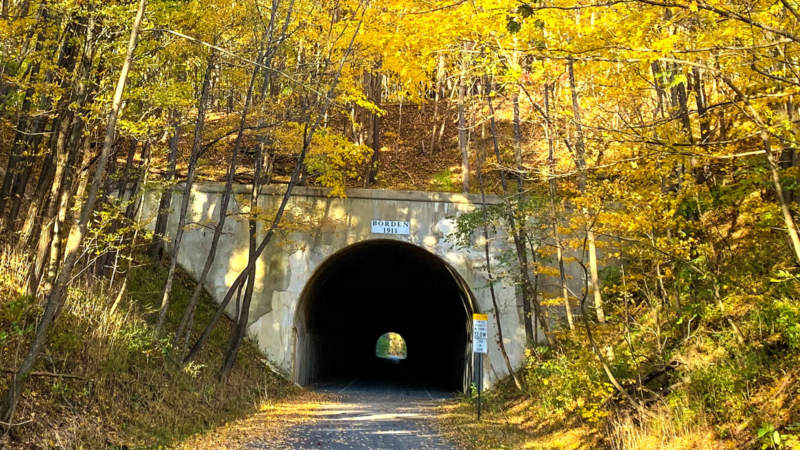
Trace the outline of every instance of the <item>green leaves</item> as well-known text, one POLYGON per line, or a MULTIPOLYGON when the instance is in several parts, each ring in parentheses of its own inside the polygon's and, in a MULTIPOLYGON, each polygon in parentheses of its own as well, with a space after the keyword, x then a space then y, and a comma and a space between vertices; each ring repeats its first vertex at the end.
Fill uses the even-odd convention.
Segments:
POLYGON ((517 33, 521 30, 522 26, 521 22, 518 21, 518 19, 512 16, 508 16, 507 19, 507 23, 506 27, 509 32, 513 34, 517 33))
MULTIPOLYGON (((506 28, 512 35, 521 31, 524 20, 534 15, 535 11, 533 7, 526 3, 522 3, 517 8, 515 14, 507 15, 506 21, 506 28)), ((539 29, 544 29, 544 20, 538 19, 533 22, 533 25, 539 29)))
POLYGON ((762 449, 781 448, 783 441, 780 434, 772 424, 763 424, 757 431, 757 436, 762 449))
POLYGON ((523 18, 527 18, 533 15, 534 11, 533 7, 526 3, 523 3, 519 5, 517 9, 517 13, 523 18))

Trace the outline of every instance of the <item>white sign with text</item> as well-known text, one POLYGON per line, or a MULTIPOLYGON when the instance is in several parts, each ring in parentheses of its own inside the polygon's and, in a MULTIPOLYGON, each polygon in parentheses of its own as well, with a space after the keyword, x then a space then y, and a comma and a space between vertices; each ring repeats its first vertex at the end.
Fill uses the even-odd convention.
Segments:
POLYGON ((473 314, 473 353, 487 353, 488 318, 487 314, 473 314))
POLYGON ((410 235, 410 226, 408 221, 392 221, 375 219, 371 221, 371 232, 374 234, 385 234, 410 235))

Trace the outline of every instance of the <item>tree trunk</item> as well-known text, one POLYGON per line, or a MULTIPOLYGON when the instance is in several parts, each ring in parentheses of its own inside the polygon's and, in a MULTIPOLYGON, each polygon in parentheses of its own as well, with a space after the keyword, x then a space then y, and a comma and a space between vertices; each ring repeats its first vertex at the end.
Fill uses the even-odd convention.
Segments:
POLYGON ((59 120, 58 137, 56 142, 55 157, 56 162, 53 182, 50 187, 48 206, 42 219, 43 223, 39 235, 35 259, 29 270, 28 283, 26 290, 29 295, 36 295, 53 239, 58 239, 57 217, 60 195, 68 166, 69 153, 67 150, 69 126, 71 121, 72 114, 68 112, 59 120))
MULTIPOLYGON (((13 227, 13 221, 6 218, 4 214, 8 200, 13 197, 12 186, 18 183, 17 179, 19 175, 16 165, 21 162, 26 145, 26 139, 23 131, 28 129, 28 117, 30 110, 34 93, 33 87, 29 87, 24 94, 24 98, 16 125, 16 131, 11 151, 7 163, 6 171, 0 189, 0 229, 10 226, 13 227)), ((33 82, 39 71, 39 65, 37 62, 30 71, 30 82, 33 82)))
MULTIPOLYGON (((18 162, 21 166, 12 186, 10 211, 6 219, 9 226, 14 227, 25 195, 26 190, 47 122, 45 116, 34 117, 31 127, 31 135, 26 137, 24 144, 28 151, 18 162)), ((74 93, 74 97, 79 105, 81 112, 85 112, 85 106, 94 90, 89 85, 89 79, 96 49, 96 35, 94 15, 88 14, 81 21, 86 30, 80 65, 76 78, 77 82, 77 88, 74 93)), ((81 114, 77 114, 73 132, 73 140, 80 141, 80 136, 75 136, 83 131, 84 124, 81 114)), ((45 111, 50 108, 51 98, 43 95, 39 107, 40 111, 45 111)), ((47 12, 46 3, 42 2, 40 9, 41 20, 47 20, 47 12)), ((44 78, 45 84, 53 79, 53 70, 48 70, 44 78)), ((61 62, 68 65, 73 65, 72 57, 65 55, 61 62)), ((41 50, 43 37, 40 35, 37 40, 36 49, 41 50)), ((38 62, 31 71, 31 80, 39 70, 38 62)), ((71 46, 65 45, 65 49, 72 53, 71 46)), ((27 9, 29 5, 24 5, 23 10, 27 9)))
POLYGON ((299 179, 302 172, 302 168, 313 133, 309 133, 304 141, 304 145, 296 165, 295 169, 285 192, 281 203, 270 227, 255 252, 250 253, 247 266, 232 283, 222 301, 221 301, 215 314, 198 339, 184 358, 183 362, 187 363, 193 359, 205 343, 216 324, 221 317, 225 309, 236 291, 239 287, 248 277, 250 272, 254 270, 255 262, 269 243, 281 219, 293 189, 299 179))
POLYGON ((549 194, 551 209, 553 234, 556 248, 561 293, 564 303, 566 319, 570 330, 574 329, 574 321, 567 287, 562 243, 559 230, 559 212, 557 199, 558 191, 555 177, 556 169, 554 140, 551 127, 550 114, 550 96, 553 85, 545 85, 544 94, 544 103, 545 107, 544 122, 544 130, 545 136, 548 142, 549 194))
MULTIPOLYGON (((140 227, 135 227, 129 248, 128 261, 127 267, 123 281, 116 296, 115 300, 108 313, 113 315, 118 308, 125 293, 128 283, 129 277, 134 260, 134 254, 136 250, 136 245, 140 227)), ((146 185, 150 169, 150 164, 152 160, 150 152, 145 156, 144 169, 141 173, 141 185, 140 196, 137 202, 135 223, 140 223, 143 209, 142 206, 144 202, 144 196, 146 192, 146 185)), ((113 275, 110 284, 113 285, 113 275)))
POLYGON ((27 141, 26 145, 31 155, 24 157, 22 164, 23 168, 21 173, 17 178, 12 188, 11 204, 8 216, 6 220, 10 227, 15 228, 18 219, 19 213, 24 201, 28 185, 31 179, 31 174, 33 170, 38 151, 39 146, 42 140, 43 134, 46 124, 46 119, 42 117, 38 117, 34 120, 31 131, 33 135, 27 141))
MULTIPOLYGON (((585 158, 585 149, 580 110, 574 72, 574 60, 570 59, 568 63, 569 78, 571 93, 572 107, 576 131, 575 155, 576 161, 580 174, 579 183, 579 187, 581 194, 585 194, 587 177, 585 158)), ((603 308, 603 302, 598 274, 596 250, 595 237, 594 233, 590 226, 587 226, 586 233, 586 239, 588 243, 588 249, 590 264, 591 288, 593 295, 595 311, 598 322, 605 323, 605 316, 603 308)))
MULTIPOLYGON (((585 311, 585 301, 587 297, 589 286, 585 286, 584 294, 580 302, 581 311, 581 315, 585 330, 588 339, 593 353, 600 363, 604 371, 610 382, 615 388, 629 403, 635 409, 643 412, 647 411, 641 409, 638 404, 618 381, 612 371, 596 342, 592 333, 590 324, 585 311)), ((589 283, 585 265, 579 261, 584 271, 584 275, 585 285, 589 283)))
MULTIPOLYGON (((126 161, 119 178, 117 188, 117 200, 120 207, 126 201, 125 197, 127 193, 131 178, 130 177, 131 170, 139 142, 136 138, 131 138, 130 143, 126 157, 126 161)), ((97 258, 97 275, 104 276, 107 272, 109 265, 109 261, 115 259, 117 254, 117 250, 112 250, 106 252, 97 258)), ((108 232, 109 235, 114 235, 122 224, 122 219, 116 219, 111 222, 108 232)), ((132 198, 133 192, 130 193, 132 198)), ((143 146, 142 151, 145 151, 143 146)))
MULTIPOLYGON (((107 202, 109 196, 112 190, 112 178, 111 174, 115 173, 117 162, 117 154, 119 151, 117 144, 109 157, 106 172, 109 174, 104 182, 100 192, 97 204, 97 208, 102 208, 107 202)), ((101 277, 105 271, 105 261, 107 254, 103 254, 96 258, 93 269, 96 276, 101 277)))
MULTIPOLYGON (((435 85, 434 100, 434 107, 433 118, 431 122, 432 129, 431 134, 431 140, 430 147, 432 153, 438 150, 439 144, 437 137, 438 120, 440 99, 443 90, 442 83, 444 76, 444 54, 440 54, 438 60, 435 85)), ((402 101, 400 111, 402 116, 402 101)), ((398 136, 399 134, 399 126, 398 128, 398 136)))
POLYGON ((69 214, 73 198, 73 181, 76 173, 80 170, 78 157, 81 141, 80 136, 83 130, 83 123, 76 115, 73 120, 72 130, 68 144, 70 148, 67 165, 65 169, 58 199, 58 209, 53 221, 53 230, 50 242, 49 260, 45 278, 44 293, 49 292, 55 279, 62 256, 62 242, 68 232, 69 214))
POLYGON ((790 209, 787 202, 781 181, 780 176, 778 163, 773 156, 769 140, 769 133, 763 128, 761 132, 761 137, 764 148, 764 152, 769 166, 771 175, 777 198, 783 217, 796 262, 800 265, 800 237, 790 209))
MULTIPOLYGON (((380 128, 381 122, 380 116, 374 112, 370 112, 368 118, 368 134, 367 143, 373 150, 368 172, 365 182, 365 188, 375 182, 378 171, 380 152, 380 138, 381 132, 380 128)), ((368 90, 369 100, 379 108, 381 107, 382 93, 382 75, 377 73, 373 73, 368 75, 368 90)))
POLYGON ((84 163, 88 164, 90 157, 88 153, 81 157, 85 124, 82 114, 86 113, 85 108, 91 94, 88 80, 90 76, 94 54, 94 20, 90 18, 81 20, 86 27, 86 36, 75 83, 76 87, 72 95, 73 99, 72 103, 77 104, 77 113, 72 113, 71 132, 67 143, 69 150, 68 165, 65 169, 64 178, 62 184, 57 216, 54 222, 54 229, 50 254, 50 261, 46 277, 46 293, 51 288, 50 284, 55 278, 62 257, 61 250, 61 244, 63 237, 69 234, 69 225, 73 220, 71 212, 77 188, 80 184, 74 184, 75 177, 80 176, 81 168, 84 163))
MULTIPOLYGON (((695 100, 697 109, 700 128, 700 144, 707 144, 710 138, 711 132, 708 119, 707 106, 705 90, 701 71, 696 67, 692 69, 693 81, 692 86, 695 93, 695 100)), ((707 160, 703 162, 702 168, 695 168, 695 179, 698 184, 704 183, 712 177, 711 166, 707 160)))
POLYGON ((232 368, 242 340, 245 335, 249 320, 249 311, 254 289, 257 260, 256 251, 257 229, 257 223, 253 214, 257 210, 263 164, 263 147, 257 151, 254 179, 250 199, 250 216, 248 220, 249 243, 248 264, 247 284, 245 290, 245 295, 241 305, 237 310, 235 326, 231 333, 228 345, 221 368, 217 377, 222 380, 227 378, 232 368))
MULTIPOLYGON (((546 322, 538 298, 530 298, 534 289, 529 273, 529 264, 526 246, 527 234, 523 225, 515 216, 514 206, 507 203, 506 219, 511 229, 519 264, 520 280, 522 287, 522 297, 526 343, 530 344, 535 341, 536 337, 533 332, 533 320, 539 321, 548 343, 552 344, 551 338, 549 334, 549 327, 546 322), (531 312, 531 304, 535 309, 531 312)), ((502 166, 502 159, 500 154, 495 117, 495 112, 492 100, 492 87, 488 75, 484 79, 490 116, 490 129, 494 151, 498 166, 503 196, 507 201, 510 197, 507 183, 502 166)))
MULTIPOLYGON (((236 322, 222 366, 218 375, 220 379, 225 378, 233 366, 238 349, 246 331, 249 314, 249 308, 254 287, 255 269, 256 261, 265 246, 260 249, 256 249, 256 221, 252 215, 248 220, 250 239, 250 243, 247 268, 240 275, 245 275, 247 280, 247 287, 244 300, 245 305, 241 306, 239 302, 241 295, 241 281, 239 281, 237 291, 237 299, 236 322)), ((261 189, 262 179, 269 183, 271 178, 272 162, 272 155, 267 156, 267 167, 264 171, 263 159, 267 148, 262 139, 257 151, 255 171, 251 193, 251 212, 257 210, 257 204, 261 189), (266 177, 262 177, 262 172, 266 172, 266 177)), ((263 64, 265 68, 271 67, 273 58, 277 49, 276 41, 273 41, 273 37, 280 0, 273 0, 272 12, 267 30, 267 47, 264 53, 263 64)), ((290 20, 293 14, 294 0, 290 0, 284 21, 277 42, 282 42, 285 38, 290 20)), ((201 347, 227 303, 225 302, 206 328, 203 335, 194 346, 193 350, 201 347)), ((272 71, 265 69, 264 74, 265 78, 259 97, 263 102, 269 89, 272 71)), ((243 112, 239 135, 237 139, 236 148, 238 148, 246 117, 248 102, 246 97, 246 106, 243 112)), ((252 92, 258 72, 254 72, 248 91, 248 98, 252 97, 252 92)), ((327 105, 321 115, 322 119, 327 121, 327 105)), ((303 153, 298 162, 298 166, 302 166, 303 153)), ((189 326, 190 328, 193 316, 189 316, 189 326)), ((264 125, 262 118, 258 124, 264 125)), ((189 354, 184 361, 189 361, 189 354)))
MULTIPOLYGON (((89 166, 91 166, 92 154, 90 147, 91 140, 88 135, 80 142, 81 148, 79 152, 81 156, 81 160, 74 170, 74 188, 71 193, 71 197, 69 201, 70 208, 67 212, 67 218, 64 223, 69 226, 64 231, 68 236, 72 231, 71 227, 76 221, 73 213, 74 209, 73 206, 82 200, 86 192, 89 180, 89 166)), ((89 256, 84 252, 88 260, 89 256)))
POLYGON ((467 141, 467 133, 465 113, 466 82, 465 77, 465 63, 462 63, 462 69, 461 78, 459 82, 458 111, 458 141, 459 147, 462 157, 461 171, 462 175, 462 190, 465 194, 469 192, 469 159, 467 141))
POLYGON ((777 199, 782 213, 788 236, 796 262, 800 265, 800 239, 795 222, 785 196, 780 178, 779 165, 773 156, 771 148, 768 128, 758 112, 751 104, 748 97, 732 83, 728 77, 723 76, 722 79, 746 104, 754 120, 759 127, 764 153, 767 160, 776 194, 777 199))
MULTIPOLYGON (((238 155, 243 139, 246 122, 253 96, 256 80, 262 68, 256 66, 253 71, 247 92, 244 106, 241 113, 238 134, 231 155, 226 180, 225 189, 219 205, 219 218, 214 230, 210 248, 200 276, 196 284, 173 339, 173 347, 177 347, 181 338, 191 327, 190 323, 206 279, 215 260, 217 248, 226 221, 228 208, 232 192, 233 183, 238 161, 238 155)), ((258 177, 254 177, 253 189, 258 189, 258 177)), ((256 210, 256 205, 251 205, 251 212, 256 210)), ((263 59, 260 55, 257 61, 261 62, 263 59)))
POLYGON ((139 143, 138 139, 132 137, 128 152, 126 156, 126 161, 121 174, 120 177, 117 188, 117 196, 119 201, 122 202, 125 200, 125 195, 127 192, 130 181, 130 174, 135 156, 139 143))
POLYGON ((514 382, 517 389, 522 391, 523 386, 512 365, 508 356, 503 339, 502 326, 500 316, 500 309, 498 305, 494 288, 494 281, 492 273, 488 227, 488 218, 485 195, 485 191, 482 176, 482 165, 485 158, 483 156, 476 166, 476 172, 479 188, 481 195, 481 203, 483 223, 482 230, 484 241, 484 253, 489 287, 498 335, 497 343, 499 347, 508 371, 514 382))
MULTIPOLYGON (((19 248, 32 247, 34 239, 40 236, 43 214, 49 209, 48 204, 51 199, 47 196, 52 182, 56 180, 54 161, 55 157, 52 149, 56 148, 58 139, 60 135, 60 125, 65 117, 64 112, 66 96, 58 102, 55 110, 59 112, 51 125, 51 137, 42 167, 33 200, 29 206, 28 215, 24 223, 19 248)), ((73 22, 69 22, 65 29, 63 38, 59 42, 56 65, 66 73, 71 73, 74 63, 75 46, 72 37, 74 30, 73 22)), ((41 101, 40 110, 47 110, 51 109, 52 99, 48 96, 44 96, 41 101)), ((53 81, 55 71, 49 70, 44 78, 46 83, 53 81)), ((46 21, 47 2, 42 2, 40 9, 44 21, 46 21)), ((66 91, 66 80, 62 78, 61 86, 66 91)), ((36 120, 41 120, 44 128, 45 117, 36 120)))
POLYGON ((11 424, 15 408, 25 382, 30 374, 39 353, 46 342, 48 330, 60 310, 66 295, 66 289, 71 277, 73 266, 79 254, 81 245, 88 228, 88 224, 97 196, 100 185, 104 180, 106 163, 111 150, 118 115, 122 102, 122 98, 146 5, 146 0, 140 0, 137 13, 132 29, 126 55, 115 91, 110 112, 102 151, 98 159, 92 184, 80 215, 77 226, 73 227, 67 242, 64 262, 53 289, 47 296, 44 311, 40 319, 31 345, 23 361, 20 365, 0 403, 0 421, 11 424))
MULTIPOLYGON (((354 33, 338 67, 324 101, 317 112, 316 119, 310 127, 307 125, 304 131, 304 142, 294 170, 290 179, 288 185, 278 209, 272 222, 264 237, 254 252, 250 253, 248 260, 248 266, 237 276, 221 302, 215 314, 189 352, 184 358, 182 362, 187 363, 195 357, 207 340, 230 300, 248 275, 255 270, 255 263, 271 240, 277 227, 280 222, 294 187, 299 179, 303 170, 304 162, 314 135, 322 120, 327 114, 342 72, 344 64, 352 50, 354 41, 361 27, 361 21, 359 21, 354 33)), ((313 117, 309 114, 309 121, 313 117)), ((235 352, 231 357, 235 358, 235 352)))
MULTIPOLYGON (((530 266, 528 263, 527 252, 525 249, 525 242, 529 242, 525 225, 526 217, 523 210, 524 188, 523 172, 524 170, 521 147, 521 135, 519 101, 519 96, 517 91, 512 97, 513 109, 513 123, 514 149, 516 164, 516 180, 517 184, 516 205, 519 226, 518 233, 524 255, 520 260, 524 265, 527 276, 529 277, 530 266)), ((534 344, 537 338, 533 325, 535 320, 532 316, 531 307, 531 300, 538 301, 536 298, 538 290, 534 283, 529 285, 527 295, 523 294, 523 311, 526 313, 524 323, 528 344, 534 344)), ((531 257, 535 258, 535 248, 531 247, 531 257)), ((533 270, 536 270, 534 263, 533 270)))
POLYGON ((178 146, 180 138, 180 120, 174 110, 171 115, 172 134, 169 141, 168 166, 164 179, 166 185, 160 199, 157 218, 154 230, 150 251, 151 257, 157 259, 163 257, 164 245, 164 237, 166 233, 173 188, 173 183, 176 171, 176 166, 178 146))
POLYGON ((177 265, 177 261, 182 241, 191 194, 198 157, 202 149, 202 139, 207 105, 209 97, 211 79, 216 57, 216 52, 214 49, 208 59, 198 106, 198 112, 195 126, 193 146, 188 164, 188 171, 183 190, 176 234, 173 245, 171 261, 161 301, 158 318, 155 330, 158 335, 163 326, 169 306, 170 296, 177 265))
POLYGON ((42 211, 47 208, 47 199, 48 187, 52 182, 54 175, 54 157, 53 152, 46 152, 39 175, 36 188, 33 195, 28 209, 28 213, 23 225, 18 245, 19 249, 27 248, 33 245, 33 240, 39 233, 42 211))
POLYGON ((125 218, 132 221, 135 216, 137 209, 140 203, 141 197, 143 195, 142 190, 144 179, 144 174, 148 167, 150 159, 151 147, 151 140, 146 140, 142 145, 141 156, 141 160, 137 168, 136 178, 128 178, 128 184, 130 184, 132 179, 133 184, 130 189, 130 194, 128 198, 128 204, 125 211, 125 218))
MULTIPOLYGON (((69 170, 70 142, 74 138, 73 119, 76 115, 68 106, 78 97, 73 93, 62 96, 55 108, 58 112, 57 127, 54 124, 55 140, 50 142, 55 143, 55 171, 52 184, 49 191, 48 205, 42 218, 42 226, 38 237, 37 252, 34 260, 29 269, 26 290, 29 295, 37 295, 39 283, 43 276, 53 239, 58 239, 59 226, 56 215, 60 206, 61 193, 64 188, 64 182, 69 170)), ((70 22, 65 31, 65 42, 60 52, 57 63, 58 67, 68 69, 70 74, 75 68, 77 52, 76 39, 72 39, 77 26, 76 22, 70 22)), ((67 91, 73 80, 64 76, 59 86, 67 91)))

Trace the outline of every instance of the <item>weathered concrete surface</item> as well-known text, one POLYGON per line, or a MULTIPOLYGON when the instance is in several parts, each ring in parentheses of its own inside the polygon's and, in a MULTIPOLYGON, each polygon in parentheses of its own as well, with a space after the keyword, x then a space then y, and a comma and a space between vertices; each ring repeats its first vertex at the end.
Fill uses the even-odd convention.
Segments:
MULTIPOLYGON (((458 248, 445 238, 453 229, 455 216, 474 209, 480 200, 474 195, 353 189, 347 192, 347 198, 332 198, 321 188, 296 187, 288 204, 281 228, 259 260, 256 269, 255 293, 251 307, 248 333, 257 343, 268 360, 289 378, 294 372, 294 325, 298 300, 307 282, 319 265, 336 252, 352 244, 376 238, 398 240, 424 248, 451 266, 470 288, 477 311, 490 314, 489 356, 484 363, 484 379, 487 386, 506 375, 507 371, 497 344, 497 333, 485 267, 482 238, 479 233, 469 249, 458 248), (409 221, 410 235, 372 235, 370 224, 371 219, 409 221)), ((207 289, 218 302, 248 262, 248 228, 243 213, 247 213, 249 186, 237 186, 214 265, 205 283, 207 289)), ((222 183, 197 184, 191 195, 186 233, 178 256, 178 264, 191 275, 199 276, 209 249, 223 188, 222 183)), ((513 366, 520 367, 523 361, 524 328, 516 288, 509 282, 501 280, 495 283, 506 348, 513 366)), ((271 220, 286 186, 268 186, 258 201, 266 222, 271 220)), ((145 200, 143 218, 153 224, 158 204, 158 193, 150 193, 145 200)), ((496 256, 510 248, 506 238, 491 238, 496 256)), ((177 189, 172 196, 171 211, 179 211, 182 194, 177 189)), ((172 213, 168 225, 168 233, 174 237, 177 225, 177 213, 172 213)), ((233 316, 234 302, 230 303, 227 313, 233 316)), ((263 226, 259 225, 259 239, 263 234, 263 226)))

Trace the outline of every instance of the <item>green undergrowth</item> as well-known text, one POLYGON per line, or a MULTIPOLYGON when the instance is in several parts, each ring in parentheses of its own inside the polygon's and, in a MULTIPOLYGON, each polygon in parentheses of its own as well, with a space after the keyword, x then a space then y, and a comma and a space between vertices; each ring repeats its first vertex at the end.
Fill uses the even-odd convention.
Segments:
MULTIPOLYGON (((192 435, 248 415, 268 404, 298 392, 293 386, 266 367, 255 345, 247 340, 241 347, 236 364, 228 380, 218 383, 216 376, 232 325, 226 318, 214 330, 207 345, 195 361, 183 368, 175 364, 169 342, 194 284, 184 273, 177 274, 172 293, 172 304, 162 336, 155 336, 153 325, 167 271, 163 264, 140 256, 129 274, 127 288, 116 311, 112 312, 113 304, 119 293, 121 282, 109 287, 107 281, 72 286, 63 312, 51 331, 49 341, 34 369, 35 373, 27 383, 14 418, 14 424, 8 435, 0 438, 0 447, 80 448, 121 447, 158 447, 175 445, 192 435)), ((0 382, 0 389, 5 390, 10 372, 24 355, 43 305, 21 294, 20 271, 25 259, 5 257, 0 273, 0 365, 5 372, 0 382)), ((194 332, 195 338, 215 311, 210 297, 204 291, 195 320, 194 332)))
MULTIPOLYGON (((681 311, 665 310, 659 314, 690 314, 695 324, 688 328, 689 319, 677 319, 673 328, 660 330, 660 352, 657 358, 648 358, 645 350, 653 351, 653 326, 659 315, 638 315, 637 329, 626 331, 622 325, 609 323, 592 325, 598 348, 616 379, 630 396, 630 401, 614 387, 591 347, 581 323, 573 331, 563 330, 556 333, 558 348, 540 346, 527 351, 527 365, 517 374, 524 385, 519 391, 508 378, 482 394, 483 421, 477 422, 475 415, 477 399, 474 391, 456 404, 444 407, 441 422, 452 437, 468 448, 667 448, 671 449, 728 448, 800 449, 800 348, 798 339, 800 307, 794 287, 768 282, 759 298, 751 298, 751 309, 736 316, 736 324, 745 341, 739 342, 729 322, 719 318, 713 307, 702 311, 698 299, 682 306, 681 311)), ((609 301, 609 318, 619 313, 609 301)))
POLYGON ((518 391, 509 377, 508 378, 500 381, 489 390, 481 393, 481 421, 477 420, 477 396, 474 387, 471 394, 461 397, 460 401, 445 404, 439 408, 439 412, 434 425, 447 437, 456 443, 460 448, 473 449, 562 448, 603 448, 602 437, 596 427, 588 426, 574 415, 547 414, 546 408, 528 393, 518 391))

